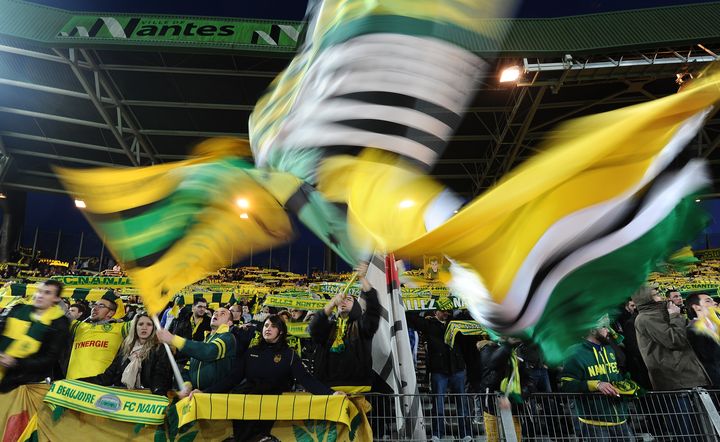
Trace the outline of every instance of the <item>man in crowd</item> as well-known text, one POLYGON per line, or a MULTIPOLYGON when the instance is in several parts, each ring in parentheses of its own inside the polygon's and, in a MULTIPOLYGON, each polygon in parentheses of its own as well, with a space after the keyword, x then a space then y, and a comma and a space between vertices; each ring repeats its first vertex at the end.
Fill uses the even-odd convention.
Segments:
POLYGON ((5 311, 0 318, 0 392, 7 392, 20 385, 56 377, 59 373, 53 371, 64 351, 68 335, 69 321, 65 316, 64 311, 59 305, 63 285, 59 281, 49 280, 41 284, 34 295, 31 304, 20 303, 5 311))
MULTIPOLYGON (((432 421, 432 441, 443 439, 445 433, 444 422, 444 396, 448 391, 448 387, 454 394, 465 394, 465 384, 466 378, 465 363, 461 351, 448 345, 445 341, 444 336, 452 314, 452 303, 447 299, 442 299, 438 302, 440 309, 435 311, 434 317, 430 318, 421 317, 407 312, 406 317, 408 326, 421 334, 427 342, 427 369, 430 374, 431 390, 435 397, 433 413, 435 417, 432 421), (447 301, 445 305, 440 305, 443 301, 447 301)), ((461 400, 459 406, 461 417, 459 430, 461 438, 471 440, 468 419, 469 411, 465 400, 461 400)))
POLYGON ((236 356, 236 343, 235 338, 230 330, 233 322, 232 312, 223 306, 215 311, 209 322, 211 333, 209 333, 202 343, 175 335, 164 329, 157 330, 157 336, 160 341, 171 344, 181 352, 190 358, 182 373, 186 384, 180 396, 185 396, 192 391, 202 391, 222 380, 231 373, 236 356))
POLYGON ((578 419, 575 423, 576 429, 582 440, 602 441, 633 440, 633 432, 627 422, 628 410, 627 403, 621 399, 621 390, 614 384, 624 379, 618 367, 616 356, 610 344, 607 325, 603 323, 590 332, 583 342, 575 345, 569 351, 570 357, 564 363, 560 385, 560 391, 570 393, 580 393, 599 392, 604 396, 592 396, 574 401, 578 419))
MULTIPOLYGON (((652 289, 645 287, 637 291, 632 297, 636 304, 639 313, 635 321, 635 327, 638 346, 643 359, 646 365, 652 386, 656 390, 678 390, 710 385, 710 380, 692 348, 688 339, 685 319, 676 303, 663 301, 652 289)), ((699 431, 691 418, 693 411, 692 400, 685 394, 679 394, 674 407, 663 411, 669 419, 668 425, 676 434, 688 436, 680 440, 691 441, 698 440, 689 436, 699 431)))
POLYGON ((667 297, 668 301, 672 303, 680 309, 680 314, 686 317, 687 313, 685 305, 683 299, 681 295, 678 291, 674 289, 669 289, 667 297))
POLYGON ((708 295, 704 293, 696 293, 688 295, 686 302, 688 315, 691 321, 688 327, 688 338, 695 353, 705 369, 711 381, 713 387, 720 387, 720 346, 710 335, 697 330, 701 327, 708 328, 710 332, 718 333, 715 329, 715 323, 711 321, 709 315, 715 313, 710 309, 717 306, 714 300, 708 295))
POLYGON ((82 321, 86 316, 86 306, 80 303, 75 303, 70 306, 68 310, 67 315, 71 320, 78 320, 82 321))
POLYGON ((171 332, 183 338, 202 342, 205 338, 206 332, 211 331, 210 318, 207 314, 208 302, 203 298, 196 298, 189 313, 185 307, 173 322, 170 327, 171 332))
POLYGON ((233 318, 233 323, 236 325, 240 325, 244 323, 244 321, 242 315, 242 306, 237 303, 230 306, 229 309, 231 311, 233 318))
POLYGON ((380 306, 376 291, 366 278, 367 263, 362 263, 357 270, 362 292, 360 297, 365 300, 366 308, 364 312, 357 300, 353 296, 340 293, 327 303, 324 309, 318 311, 309 326, 309 333, 316 346, 314 368, 317 379, 336 390, 354 393, 369 391, 373 380, 371 341, 379 326, 380 306), (337 309, 337 316, 330 318, 334 309, 337 309))
POLYGON ((70 330, 72 338, 67 374, 67 379, 77 379, 95 376, 104 372, 113 361, 123 340, 127 333, 130 322, 117 322, 112 320, 118 309, 119 298, 113 292, 109 292, 92 305, 90 316, 83 322, 73 320, 70 330))

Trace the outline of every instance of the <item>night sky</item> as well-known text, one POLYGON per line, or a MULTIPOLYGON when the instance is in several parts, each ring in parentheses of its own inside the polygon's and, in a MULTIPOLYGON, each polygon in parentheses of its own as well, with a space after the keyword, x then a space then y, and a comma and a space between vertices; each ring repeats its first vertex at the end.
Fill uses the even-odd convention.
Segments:
MULTIPOLYGON (((187 0, 33 0, 36 3, 68 10, 101 12, 126 12, 191 15, 298 20, 303 18, 306 2, 295 0, 278 0, 244 1, 230 0, 207 2, 187 0)), ((58 241, 58 229, 63 232, 60 238, 60 258, 70 259, 78 253, 81 232, 83 232, 83 256, 99 255, 101 248, 101 243, 83 216, 68 197, 55 194, 45 194, 29 192, 28 197, 23 242, 24 246, 32 246, 37 226, 38 233, 38 248, 45 250, 47 255, 53 255, 58 241)), ((527 1, 519 7, 518 16, 526 18, 555 17, 690 3, 701 3, 705 1, 638 0, 632 1, 613 0, 609 1, 592 0, 571 2, 556 0, 527 1)), ((300 233, 292 249, 292 271, 305 272, 307 249, 311 250, 310 266, 322 269, 323 244, 296 222, 300 233)), ((272 264, 286 269, 288 261, 288 246, 274 251, 272 264)), ((720 225, 715 221, 709 230, 710 246, 720 248, 720 225)), ((720 201, 715 200, 703 202, 716 220, 720 219, 720 201)), ((266 266, 269 262, 269 253, 254 256, 254 264, 266 266)), ((706 240, 704 236, 695 243, 695 248, 705 248, 706 240)))

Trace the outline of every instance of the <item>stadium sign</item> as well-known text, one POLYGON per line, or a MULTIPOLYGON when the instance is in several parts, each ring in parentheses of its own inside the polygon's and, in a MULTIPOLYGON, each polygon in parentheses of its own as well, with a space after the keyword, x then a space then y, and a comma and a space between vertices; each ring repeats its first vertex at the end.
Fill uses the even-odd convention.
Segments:
POLYGON ((214 18, 127 16, 117 15, 115 16, 74 16, 69 19, 57 34, 57 39, 82 40, 98 42, 147 43, 161 44, 166 43, 220 43, 234 46, 289 47, 297 47, 301 27, 298 23, 284 24, 253 20, 213 19, 214 18))

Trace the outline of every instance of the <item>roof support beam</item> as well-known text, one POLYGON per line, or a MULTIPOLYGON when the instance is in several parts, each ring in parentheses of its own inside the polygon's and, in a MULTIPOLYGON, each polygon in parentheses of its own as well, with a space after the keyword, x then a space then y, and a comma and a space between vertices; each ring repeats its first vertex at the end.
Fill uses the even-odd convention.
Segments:
POLYGON ((484 168, 477 180, 479 184, 475 190, 474 188, 474 193, 477 194, 485 180, 488 178, 494 162, 504 143, 504 141, 517 114, 520 109, 522 103, 529 90, 528 88, 519 88, 515 90, 517 93, 513 108, 508 113, 506 118, 501 122, 500 133, 496 140, 492 148, 490 156, 486 163, 484 168))
MULTIPOLYGON (((75 63, 74 49, 70 49, 70 55, 67 59, 72 62, 68 65, 100 115, 107 125, 109 130, 116 139, 124 152, 134 166, 139 165, 122 135, 114 125, 112 119, 103 105, 99 97, 95 95, 93 88, 75 63)), ((65 58, 63 54, 56 49, 52 49, 61 57, 65 58)))
MULTIPOLYGON (((103 123, 97 122, 50 114, 9 107, 0 106, 0 112, 10 114, 55 121, 102 129, 106 129, 108 127, 103 123)), ((123 131, 127 129, 122 128, 123 131)))
POLYGON ((13 155, 18 155, 34 157, 60 161, 72 162, 76 163, 102 167, 108 167, 123 168, 127 166, 110 163, 80 158, 68 157, 58 155, 32 151, 25 149, 9 149, 8 152, 13 155))
POLYGON ((106 73, 101 70, 85 49, 79 49, 88 64, 91 66, 95 74, 98 90, 101 85, 117 109, 118 115, 118 126, 121 126, 121 120, 124 120, 137 141, 138 144, 145 152, 153 163, 157 162, 154 152, 146 138, 139 133, 139 128, 131 114, 131 112, 123 106, 119 95, 111 86, 111 82, 106 73))
POLYGON ((8 137, 48 143, 57 144, 97 151, 120 154, 121 155, 125 153, 122 149, 113 148, 111 147, 75 141, 42 136, 9 131, 1 131, 0 134, 2 136, 8 137))
POLYGON ((513 143, 510 153, 504 160, 500 168, 500 175, 506 174, 511 168, 516 159, 522 144, 528 132, 530 125, 534 118, 540 104, 547 89, 547 86, 544 86, 539 89, 534 98, 530 108, 522 123, 519 131, 513 143))

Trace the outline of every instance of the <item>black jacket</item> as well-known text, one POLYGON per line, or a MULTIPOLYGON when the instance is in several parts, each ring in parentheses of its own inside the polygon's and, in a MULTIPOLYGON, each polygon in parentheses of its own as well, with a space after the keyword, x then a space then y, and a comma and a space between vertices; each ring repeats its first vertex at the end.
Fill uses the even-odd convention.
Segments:
POLYGON ((291 391, 295 381, 300 384, 308 391, 314 394, 332 395, 333 391, 309 374, 302 365, 299 356, 285 344, 268 344, 261 342, 260 344, 247 350, 239 363, 235 364, 231 375, 220 380, 210 387, 202 391, 206 393, 225 393, 230 392, 248 394, 278 394, 291 391))
POLYGON ((720 386, 720 345, 713 339, 709 336, 697 332, 693 326, 695 319, 688 326, 688 339, 696 355, 704 367, 711 381, 712 386, 716 387, 720 386))
POLYGON ((451 347, 445 343, 444 339, 447 323, 443 323, 434 318, 424 318, 412 313, 407 313, 406 318, 409 327, 414 329, 423 335, 427 343, 427 365, 429 373, 440 373, 449 375, 460 371, 466 368, 465 362, 460 349, 451 347))
MULTIPOLYGON (((499 345, 491 341, 481 341, 481 348, 478 352, 477 357, 477 364, 480 368, 480 379, 474 387, 477 392, 484 393, 495 393, 500 392, 501 383, 504 378, 510 376, 512 372, 512 364, 510 359, 512 354, 512 346, 505 344, 499 345)), ((520 360, 518 362, 518 370, 520 377, 521 394, 523 398, 527 398, 531 393, 534 393, 534 385, 530 380, 527 364, 520 360)), ((487 411, 491 414, 496 415, 495 405, 495 401, 488 396, 485 405, 487 411)))
MULTIPOLYGON (((63 315, 46 326, 36 323, 32 326, 37 328, 35 332, 37 339, 41 341, 41 345, 38 351, 34 354, 22 359, 17 359, 17 365, 7 371, 0 384, 0 392, 7 392, 21 385, 36 382, 43 382, 46 378, 57 379, 63 375, 58 371, 59 366, 58 361, 62 358, 65 352, 69 333, 69 319, 63 315)), ((20 304, 10 309, 0 317, 0 336, 4 331, 8 319, 21 315, 23 310, 34 309, 30 305, 20 304)))
POLYGON ((634 322, 637 315, 632 315, 627 318, 623 324, 624 338, 623 344, 625 348, 626 363, 625 363, 627 371, 630 375, 631 379, 647 390, 652 390, 652 385, 649 378, 648 371, 639 349, 635 329, 634 322))
MULTIPOLYGON (((171 389, 173 377, 167 353, 163 346, 159 345, 154 349, 142 363, 140 378, 141 382, 141 388, 149 389, 153 394, 164 395, 171 389)), ((119 351, 117 355, 109 367, 101 374, 88 378, 80 379, 80 380, 104 386, 115 386, 125 388, 121 380, 123 372, 130 362, 129 358, 123 356, 122 351, 119 351)))
POLYGON ((178 336, 195 341, 203 342, 205 338, 206 332, 209 332, 211 328, 210 323, 211 318, 206 315, 194 333, 191 320, 193 314, 190 306, 185 306, 180 312, 177 317, 172 323, 169 330, 172 333, 178 336))
POLYGON ((372 339, 379 326, 380 314, 380 306, 375 288, 367 292, 362 292, 360 296, 364 298, 366 305, 366 309, 364 313, 356 300, 349 315, 346 335, 344 352, 330 352, 337 331, 336 322, 330 320, 323 310, 318 311, 309 326, 310 336, 316 345, 314 365, 315 375, 321 381, 331 386, 371 386, 373 381, 372 358, 372 339))

